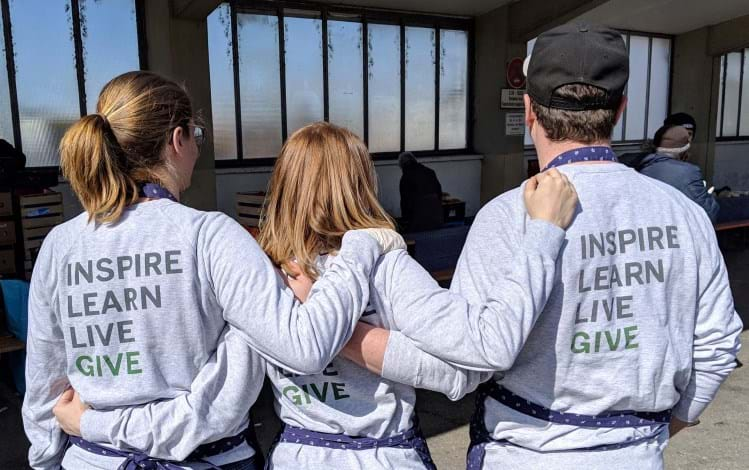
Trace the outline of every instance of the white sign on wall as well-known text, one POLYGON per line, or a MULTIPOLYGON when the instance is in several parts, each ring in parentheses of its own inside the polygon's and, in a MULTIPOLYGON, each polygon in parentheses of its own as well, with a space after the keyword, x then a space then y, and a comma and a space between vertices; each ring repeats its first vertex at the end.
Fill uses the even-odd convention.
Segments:
POLYGON ((526 90, 520 89, 503 88, 501 91, 501 98, 500 109, 524 109, 524 103, 523 96, 526 90))
POLYGON ((514 112, 510 113, 505 113, 505 135, 510 136, 520 136, 524 135, 525 127, 524 117, 524 113, 519 113, 514 112))

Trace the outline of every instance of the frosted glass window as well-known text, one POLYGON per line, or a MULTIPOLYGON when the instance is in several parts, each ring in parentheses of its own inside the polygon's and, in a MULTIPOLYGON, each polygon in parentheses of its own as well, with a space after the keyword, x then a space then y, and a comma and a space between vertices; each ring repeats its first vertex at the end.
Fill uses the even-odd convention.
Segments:
POLYGON ((739 96, 741 57, 742 53, 729 53, 726 60, 724 97, 723 122, 722 135, 726 137, 737 136, 737 121, 739 109, 739 96))
POLYGON ((368 74, 369 146, 370 152, 399 151, 400 147, 400 32, 399 26, 369 24, 368 29, 368 74))
POLYGON ((5 46, 3 26, 0 24, 0 45, 1 49, 0 66, 0 139, 4 139, 15 146, 15 142, 13 130, 11 106, 10 103, 10 95, 7 71, 7 65, 5 51, 5 46))
POLYGON ((287 125, 288 135, 307 124, 324 119, 323 71, 322 58, 322 23, 320 19, 298 18, 285 18, 285 51, 286 73, 287 125))
POLYGON ((652 42, 649 103, 647 137, 652 138, 657 130, 661 127, 663 122, 667 115, 670 71, 670 40, 661 38, 653 38, 652 42))
POLYGON ((246 14, 238 14, 237 19, 242 135, 244 158, 276 157, 282 145, 282 128, 278 25, 278 20, 276 16, 246 14))
POLYGON ((347 128, 363 139, 363 94, 362 41, 362 25, 358 23, 339 21, 328 21, 328 56, 329 116, 330 122, 347 128))
POLYGON ((648 38, 640 36, 630 36, 629 60, 630 72, 628 87, 628 98, 625 135, 625 140, 641 140, 646 138, 645 131, 646 96, 648 84, 647 80, 648 58, 648 38))
POLYGON ((741 84, 742 88, 742 97, 740 107, 740 113, 739 136, 749 136, 749 84, 746 82, 749 82, 749 50, 745 49, 743 52, 744 56, 743 69, 743 83, 741 84))
POLYGON ((71 6, 69 0, 10 0, 10 10, 15 59, 17 91, 23 150, 27 157, 27 166, 59 166, 58 145, 66 129, 80 117, 80 111, 75 64, 71 6))
POLYGON ((87 109, 88 114, 95 112, 99 93, 107 82, 121 73, 140 69, 136 16, 134 0, 79 0, 79 5, 84 62, 87 109))
POLYGON ((440 30, 440 89, 439 114, 440 118, 439 127, 439 150, 467 148, 466 134, 468 101, 468 33, 464 31, 440 30))
POLYGON ((426 28, 406 27, 406 49, 405 58, 406 62, 405 115, 405 150, 433 150, 435 141, 435 95, 436 33, 434 29, 426 28))
POLYGON ((209 15, 207 21, 212 113, 214 154, 216 160, 237 159, 235 98, 234 87, 231 18, 230 8, 228 4, 222 4, 209 15))

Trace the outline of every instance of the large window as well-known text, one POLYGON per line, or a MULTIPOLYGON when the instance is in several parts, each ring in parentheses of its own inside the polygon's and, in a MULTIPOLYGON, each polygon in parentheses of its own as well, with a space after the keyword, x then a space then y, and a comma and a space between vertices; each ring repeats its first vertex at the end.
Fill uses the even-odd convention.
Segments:
MULTIPOLYGON (((650 35, 633 33, 623 33, 622 37, 626 44, 629 54, 629 66, 630 72, 628 84, 625 93, 627 97, 627 105, 624 113, 613 131, 612 142, 617 143, 637 142, 652 138, 668 114, 668 100, 670 89, 671 39, 666 37, 658 37, 650 35)), ((528 42, 528 53, 531 53, 535 40, 528 42)), ((526 132, 525 145, 533 145, 526 132)))
POLYGON ((94 112, 99 91, 108 80, 122 72, 140 68, 135 0, 1 0, 3 53, 0 74, 0 137, 11 142, 26 154, 28 166, 59 166, 58 144, 66 129, 79 117, 89 112, 94 112))
POLYGON ((729 53, 722 56, 720 60, 720 78, 716 136, 721 139, 726 140, 749 137, 749 85, 749 48, 742 51, 729 53))
POLYGON ((256 3, 239 1, 220 5, 208 18, 209 50, 215 154, 221 165, 236 165, 275 157, 287 136, 308 123, 324 120, 346 127, 364 139, 373 153, 388 156, 404 150, 434 154, 466 151, 469 96, 469 21, 438 17, 409 16, 409 21, 390 13, 349 10, 344 7, 302 7, 297 3, 291 11, 281 3, 272 10, 264 10, 256 3))

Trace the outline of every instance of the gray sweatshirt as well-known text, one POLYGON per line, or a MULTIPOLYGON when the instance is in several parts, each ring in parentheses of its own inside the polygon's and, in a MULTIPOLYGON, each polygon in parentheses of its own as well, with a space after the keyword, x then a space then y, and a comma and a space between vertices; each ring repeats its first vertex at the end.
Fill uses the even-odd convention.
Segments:
MULTIPOLYGON (((553 277, 554 260, 561 246, 564 231, 543 222, 532 222, 518 262, 518 269, 506 280, 498 281, 498 294, 502 293, 506 302, 490 301, 483 306, 471 306, 461 297, 440 288, 427 272, 402 250, 389 253, 380 259, 370 279, 371 305, 364 314, 363 320, 391 330, 390 346, 384 360, 383 379, 342 358, 336 358, 321 373, 309 375, 295 374, 283 368, 269 365, 268 370, 277 398, 277 412, 287 424, 321 432, 381 438, 400 434, 413 426, 412 416, 415 399, 413 387, 425 388, 444 393, 452 399, 458 399, 477 386, 482 374, 451 365, 419 350, 398 331, 416 310, 428 312, 430 316, 452 319, 453 327, 476 337, 476 342, 466 342, 456 355, 465 358, 465 365, 484 370, 494 367, 485 361, 488 350, 497 357, 506 349, 515 354, 514 346, 502 347, 498 350, 490 346, 476 346, 486 341, 483 336, 508 328, 515 330, 502 332, 514 344, 521 344, 528 325, 540 310, 548 293, 545 287, 553 277), (507 317, 519 318, 517 324, 508 324, 501 319, 507 317), (542 282, 524 283, 533 274, 542 282), (473 318, 482 321, 477 326, 472 323, 473 318)), ((190 393, 181 398, 123 410, 86 412, 82 425, 84 437, 144 449, 150 454, 178 459, 181 455, 163 454, 169 447, 158 441, 162 436, 151 433, 143 440, 143 430, 157 427, 153 417, 175 415, 170 426, 179 429, 181 420, 210 420, 208 416, 171 411, 182 407, 181 401, 219 404, 227 399, 216 394, 219 389, 204 382, 193 384, 190 393)), ((349 468, 364 468, 393 465, 399 468, 422 468, 415 452, 398 449, 384 449, 356 452, 356 459, 343 451, 288 444, 278 446, 272 458, 274 468, 298 467, 301 462, 323 462, 349 468)), ((338 257, 328 257, 324 264, 326 276, 338 257)), ((209 375, 215 377, 231 376, 229 372, 209 375)), ((187 435, 186 449, 194 444, 187 435)), ((319 288, 316 282, 312 292, 319 288)))
MULTIPOLYGON (((29 330, 27 346, 27 391, 23 408, 24 425, 32 445, 28 457, 33 468, 59 468, 67 441, 52 415, 52 407, 67 385, 73 385, 86 403, 99 410, 133 406, 183 395, 216 351, 227 322, 236 327, 238 336, 263 358, 298 373, 315 373, 325 368, 347 340, 369 299, 369 274, 379 256, 378 244, 364 233, 347 233, 340 255, 317 284, 313 294, 303 306, 296 301, 262 251, 238 224, 224 214, 200 212, 165 199, 131 206, 117 224, 98 226, 88 222, 86 213, 54 229, 44 241, 32 278, 29 305, 29 330)), ((208 441, 235 434, 235 426, 218 424, 215 429, 199 429, 208 441)), ((259 358, 248 353, 245 383, 261 380, 256 369, 263 366, 259 358)), ((250 403, 233 403, 227 414, 245 417, 250 403)), ((74 447, 68 452, 77 452, 96 469, 98 457, 74 447)), ((183 436, 171 435, 175 447, 183 436)))
MULTIPOLYGON (((560 168, 576 186, 582 208, 569 228, 548 303, 514 364, 509 362, 500 384, 519 396, 557 411, 593 415, 616 410, 659 411, 673 409, 675 417, 692 423, 697 420, 733 368, 742 325, 734 307, 726 270, 711 224, 703 210, 672 187, 646 177, 620 164, 567 165, 560 168)), ((508 439, 514 446, 491 444, 487 450, 485 468, 610 468, 618 458, 626 459, 627 468, 658 468, 667 435, 666 426, 597 429, 560 425, 532 418, 488 399, 485 423, 495 439, 508 439), (609 453, 565 451, 630 442, 641 443, 609 453)), ((477 303, 493 295, 498 275, 511 268, 528 221, 521 189, 515 189, 491 201, 478 214, 460 258, 451 290, 477 303)), ((428 316, 417 311, 413 321, 427 322, 428 316)))

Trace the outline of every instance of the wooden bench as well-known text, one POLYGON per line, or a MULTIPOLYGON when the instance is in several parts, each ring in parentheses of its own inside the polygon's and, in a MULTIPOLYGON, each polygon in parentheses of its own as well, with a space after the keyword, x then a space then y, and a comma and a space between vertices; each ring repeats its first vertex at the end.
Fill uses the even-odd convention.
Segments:
POLYGON ((25 348, 25 343, 11 336, 6 337, 0 337, 0 354, 24 350, 25 348))
POLYGON ((715 225, 716 232, 726 231, 741 228, 745 228, 749 227, 749 219, 744 220, 739 220, 727 222, 720 223, 715 225))
POLYGON ((431 272, 432 277, 443 287, 448 287, 453 277, 454 273, 454 268, 450 268, 452 269, 448 269, 437 271, 431 272))

